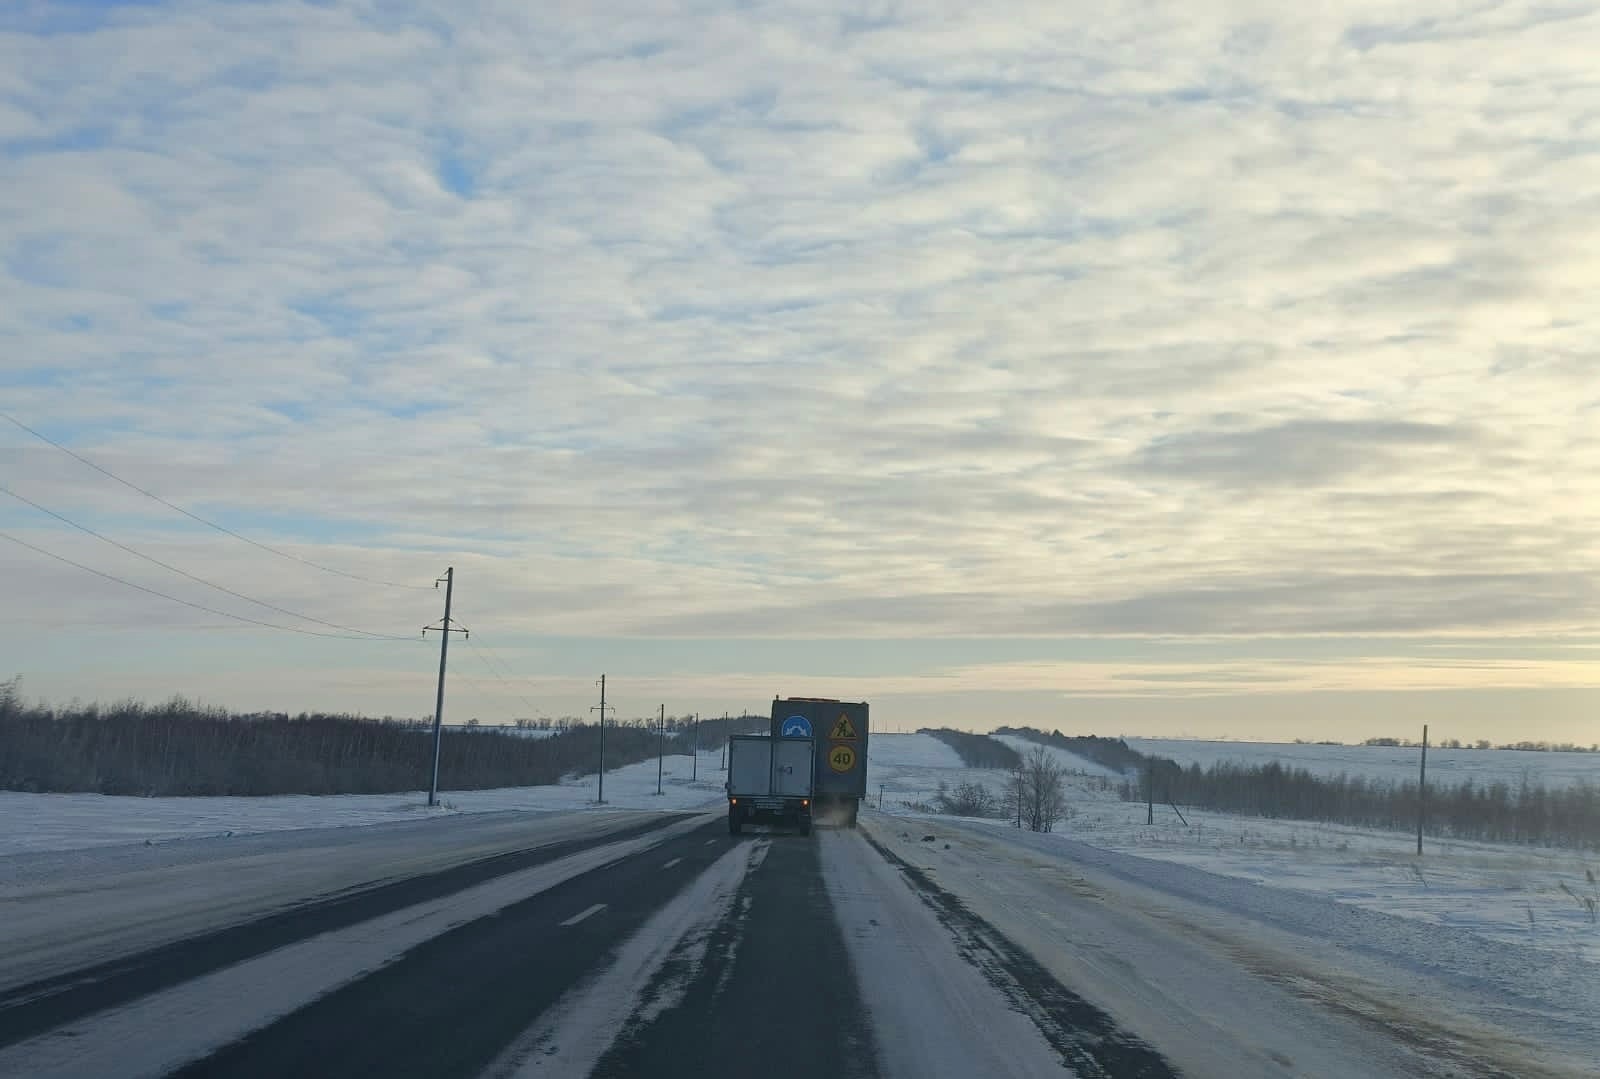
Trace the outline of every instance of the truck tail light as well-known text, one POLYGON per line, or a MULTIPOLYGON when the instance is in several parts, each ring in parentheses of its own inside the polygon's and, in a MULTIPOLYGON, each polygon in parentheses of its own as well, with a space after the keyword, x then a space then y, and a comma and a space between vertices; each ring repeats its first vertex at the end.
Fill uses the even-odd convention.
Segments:
POLYGON ((809 799, 802 799, 802 807, 809 807, 809 799))
POLYGON ((730 798, 730 804, 734 805, 738 805, 738 800, 735 796, 734 798, 730 798))

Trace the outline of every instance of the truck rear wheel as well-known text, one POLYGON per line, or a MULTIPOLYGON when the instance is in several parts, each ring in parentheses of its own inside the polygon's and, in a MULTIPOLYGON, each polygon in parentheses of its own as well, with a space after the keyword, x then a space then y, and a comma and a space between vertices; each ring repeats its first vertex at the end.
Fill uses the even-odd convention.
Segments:
POLYGON ((737 810, 731 806, 728 815, 728 830, 731 835, 741 835, 741 820, 737 810))
POLYGON ((859 806, 859 801, 851 800, 848 805, 846 826, 851 829, 857 828, 857 821, 859 806))
POLYGON ((798 831, 801 836, 809 836, 812 828, 812 819, 808 816, 802 816, 798 822, 798 831))

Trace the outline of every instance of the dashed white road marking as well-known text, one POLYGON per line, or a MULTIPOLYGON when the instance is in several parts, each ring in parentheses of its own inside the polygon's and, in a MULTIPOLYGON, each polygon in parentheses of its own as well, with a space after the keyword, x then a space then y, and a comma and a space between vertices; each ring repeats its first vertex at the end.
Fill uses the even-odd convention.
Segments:
POLYGON ((741 882, 762 861, 770 844, 760 838, 747 845, 733 845, 626 940, 609 963, 592 978, 577 982, 481 1074, 498 1079, 557 1079, 593 1073, 598 1062, 633 1017, 659 1014, 677 1005, 685 988, 701 966, 713 927, 728 919, 741 882), (665 983, 655 1003, 641 1010, 637 990, 651 981, 671 956, 681 959, 687 967, 672 983, 665 983))
POLYGON ((571 927, 598 913, 606 908, 607 904, 600 903, 594 905, 564 921, 559 924, 563 927, 571 927))
POLYGON ((664 864, 663 869, 669 869, 683 861, 682 857, 676 857, 664 864))

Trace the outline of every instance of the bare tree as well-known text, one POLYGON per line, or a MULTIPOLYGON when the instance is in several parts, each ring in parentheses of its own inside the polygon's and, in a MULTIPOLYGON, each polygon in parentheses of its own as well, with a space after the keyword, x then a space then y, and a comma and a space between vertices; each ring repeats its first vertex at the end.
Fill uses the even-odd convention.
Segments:
POLYGON ((1066 804, 1064 778, 1067 770, 1042 747, 1035 747, 1025 758, 1014 782, 1021 800, 1022 819, 1029 829, 1036 832, 1050 832, 1066 813, 1066 804))
POLYGON ((956 786, 952 792, 941 782, 934 800, 941 812, 952 815, 971 817, 992 817, 1000 803, 985 785, 975 782, 962 783, 956 786))

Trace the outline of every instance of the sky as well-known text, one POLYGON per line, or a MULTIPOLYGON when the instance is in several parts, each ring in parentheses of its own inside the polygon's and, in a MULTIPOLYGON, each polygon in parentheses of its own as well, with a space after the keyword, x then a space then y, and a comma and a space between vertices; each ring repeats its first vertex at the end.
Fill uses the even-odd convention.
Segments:
POLYGON ((444 569, 456 570, 447 721, 591 714, 602 672, 620 716, 759 710, 777 693, 867 699, 885 729, 1030 723, 1078 733, 1352 739, 1378 735, 1600 741, 1600 121, 1600 11, 1583 3, 921 2, 82 2, 22 0, 0 8, 0 412, 0 671, 49 701, 186 696, 237 708, 431 714, 444 569), (112 477, 264 546, 212 529, 112 477))

